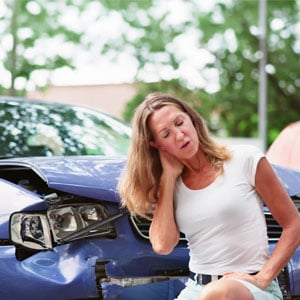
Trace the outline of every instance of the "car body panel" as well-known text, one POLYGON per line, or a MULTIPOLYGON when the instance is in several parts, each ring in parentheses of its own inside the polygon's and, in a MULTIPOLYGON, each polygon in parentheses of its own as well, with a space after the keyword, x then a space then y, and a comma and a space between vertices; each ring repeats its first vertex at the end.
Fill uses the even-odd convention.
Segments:
MULTIPOLYGON (((1 286, 1 290, 0 294, 2 299, 39 299, 76 299, 92 297, 96 299, 98 295, 96 287, 95 274, 94 269, 95 259, 92 255, 92 250, 74 245, 66 245, 58 247, 54 251, 40 252, 23 261, 16 261, 14 246, 1 247, 0 252, 1 266, 0 270, 1 286)), ((85 246, 89 246, 88 242, 85 246)))
POLYGON ((281 180, 286 189, 290 196, 293 196, 300 195, 300 170, 295 170, 276 165, 273 165, 273 167, 278 176, 281 180))

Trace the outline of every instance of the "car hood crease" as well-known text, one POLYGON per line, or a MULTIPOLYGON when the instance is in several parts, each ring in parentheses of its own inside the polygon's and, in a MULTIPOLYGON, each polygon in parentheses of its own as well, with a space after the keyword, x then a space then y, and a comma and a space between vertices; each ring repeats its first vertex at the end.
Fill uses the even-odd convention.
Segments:
POLYGON ((124 157, 85 156, 81 156, 77 157, 74 156, 70 157, 49 157, 19 158, 3 160, 0 161, 0 166, 17 166, 26 168, 30 168, 34 172, 47 183, 48 187, 65 192, 95 199, 110 201, 119 203, 120 201, 118 194, 116 192, 116 187, 120 171, 125 161, 124 157))

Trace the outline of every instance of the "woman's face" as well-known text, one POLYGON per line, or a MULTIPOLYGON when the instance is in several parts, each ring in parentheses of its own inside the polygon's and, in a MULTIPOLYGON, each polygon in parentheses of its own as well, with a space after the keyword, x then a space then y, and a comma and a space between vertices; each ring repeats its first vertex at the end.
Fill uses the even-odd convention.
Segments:
POLYGON ((149 120, 149 128, 155 140, 150 142, 152 146, 157 148, 160 150, 169 152, 172 155, 179 159, 188 159, 193 157, 199 151, 199 139, 195 128, 189 116, 174 105, 167 105, 152 113, 149 120))

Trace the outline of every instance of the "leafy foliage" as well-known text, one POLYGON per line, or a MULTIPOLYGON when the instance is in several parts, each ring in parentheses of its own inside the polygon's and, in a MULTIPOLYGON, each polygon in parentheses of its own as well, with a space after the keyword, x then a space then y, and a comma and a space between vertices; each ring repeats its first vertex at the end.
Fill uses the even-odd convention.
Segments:
MULTIPOLYGON (((217 69, 219 74, 219 82, 220 88, 214 93, 205 94, 194 88, 193 95, 198 95, 202 113, 208 113, 208 120, 213 118, 215 128, 218 128, 217 132, 224 133, 229 136, 254 137, 258 135, 258 95, 259 79, 258 68, 261 55, 259 47, 258 6, 258 1, 236 1, 228 2, 216 1, 215 7, 210 11, 205 13, 198 10, 198 1, 190 1, 192 14, 190 21, 182 24, 173 31, 170 25, 166 27, 166 15, 147 26, 147 38, 143 39, 141 44, 137 42, 137 48, 142 47, 153 53, 157 44, 166 45, 172 44, 177 37, 184 34, 192 27, 199 31, 198 47, 207 49, 215 59, 206 63, 205 68, 217 69), (155 27, 156 35, 151 39, 151 26, 155 27), (170 31, 174 34, 165 34, 170 31), (157 25, 158 21, 162 25, 157 25)), ((270 144, 278 134, 287 124, 299 120, 300 102, 300 80, 298 71, 300 63, 300 38, 297 29, 300 25, 299 20, 299 1, 294 0, 286 1, 267 1, 267 55, 268 63, 266 67, 268 74, 268 101, 267 105, 268 123, 268 143, 270 144)), ((171 64, 174 70, 182 63, 174 53, 164 52, 169 55, 167 62, 172 60, 176 62, 171 64)), ((143 92, 148 92, 149 88, 143 87, 138 95, 143 99, 143 92)), ((140 68, 143 69, 147 63, 146 59, 140 60, 140 68)), ((152 58, 147 56, 148 63, 152 58)), ((185 44, 186 49, 190 46, 185 44)), ((163 81, 162 85, 168 84, 163 81)), ((161 87, 162 92, 166 89, 161 87)))
MULTIPOLYGON (((229 41, 224 40, 223 46, 214 51, 217 66, 220 72, 221 89, 217 94, 223 103, 218 103, 221 108, 221 120, 231 135, 248 136, 257 136, 257 127, 258 117, 257 113, 258 91, 258 65, 260 56, 259 47, 257 21, 258 3, 254 1, 235 1, 231 8, 223 5, 216 5, 223 16, 224 23, 212 24, 215 32, 204 31, 202 41, 207 47, 217 34, 222 33, 224 39, 229 31, 234 34, 237 44, 236 48, 232 48, 229 41), (246 14, 240 14, 241 10, 246 14)), ((268 90, 268 120, 269 128, 273 130, 269 137, 269 142, 289 123, 299 119, 300 104, 299 89, 299 74, 296 75, 296 67, 300 62, 299 54, 300 50, 295 44, 300 41, 294 26, 300 26, 296 16, 299 12, 299 6, 296 1, 268 1, 267 28, 268 90), (276 23, 283 28, 276 29, 276 23)), ((201 16, 198 21, 212 19, 214 12, 210 12, 210 16, 201 16)))
MULTIPOLYGON (((68 43, 74 45, 80 44, 84 32, 71 29, 62 22, 62 16, 65 11, 74 6, 75 1, 61 1, 51 0, 47 1, 39 0, 32 1, 22 0, 12 0, 14 1, 3 0, 6 8, 7 12, 2 18, 3 24, 6 24, 6 32, 3 33, 8 37, 11 37, 11 45, 4 55, 3 66, 10 73, 11 81, 9 95, 17 95, 15 84, 17 79, 24 79, 27 83, 34 71, 43 70, 51 71, 61 67, 74 67, 72 61, 73 59, 72 54, 66 54, 61 51, 63 47, 57 49, 57 44, 63 45, 68 43), (44 45, 43 51, 36 50, 44 45)), ((77 0, 76 5, 78 12, 86 6, 89 1, 83 0, 77 0)), ((21 90, 17 94, 23 94, 21 90)), ((2 94, 6 94, 5 89, 2 94)))
MULTIPOLYGON (((71 51, 66 56, 57 45, 75 46, 99 44, 98 49, 99 56, 104 55, 114 60, 125 52, 131 54, 137 65, 135 80, 141 82, 138 94, 127 106, 124 119, 129 120, 135 107, 147 93, 153 91, 168 92, 193 104, 196 108, 208 121, 210 127, 216 134, 232 136, 253 137, 258 136, 258 99, 259 77, 258 67, 260 59, 258 18, 259 0, 248 1, 232 0, 216 0, 211 10, 202 10, 199 0, 172 0, 172 7, 163 0, 113 0, 101 0, 97 2, 86 0, 32 0, 3 0, 8 9, 6 14, 0 15, 0 22, 6 20, 9 25, 6 29, 13 41, 12 45, 2 58, 3 65, 11 74, 11 94, 16 93, 15 86, 16 79, 30 80, 33 73, 38 70, 53 70, 63 67, 74 67, 75 50, 71 51), (64 12, 72 10, 75 16, 83 14, 92 3, 98 5, 98 16, 92 26, 99 31, 98 40, 86 42, 84 28, 71 28, 63 21, 64 12), (122 19, 123 26, 116 35, 101 43, 101 20, 107 16, 117 15, 122 19), (38 54, 35 49, 44 44, 44 51, 38 54), (173 15, 175 6, 179 7, 179 14, 173 15), (196 56, 192 49, 198 51, 196 56)), ((299 18, 300 10, 300 0, 288 0, 284 1, 268 0, 267 5, 267 44, 268 100, 267 104, 268 122, 268 143, 270 143, 286 125, 299 119, 300 103, 300 80, 299 76, 300 54, 299 18)))
POLYGON ((123 116, 126 121, 130 122, 132 118, 134 112, 137 106, 144 100, 145 96, 151 93, 158 92, 171 95, 177 98, 179 98, 188 103, 197 111, 207 120, 207 124, 210 130, 210 132, 216 135, 221 135, 222 128, 220 128, 218 123, 215 118, 218 114, 216 108, 207 93, 201 90, 191 89, 186 88, 179 80, 174 79, 170 81, 165 81, 150 83, 140 83, 140 85, 137 93, 133 99, 127 103, 123 116))

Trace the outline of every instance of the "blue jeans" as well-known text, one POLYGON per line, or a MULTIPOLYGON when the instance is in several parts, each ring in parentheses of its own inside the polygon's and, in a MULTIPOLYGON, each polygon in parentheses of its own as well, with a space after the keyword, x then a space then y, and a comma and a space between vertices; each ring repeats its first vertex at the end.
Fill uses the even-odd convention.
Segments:
MULTIPOLYGON (((266 290, 263 290, 250 283, 243 280, 234 279, 232 280, 237 280, 247 287, 250 291, 252 294, 254 298, 254 300, 282 300, 283 298, 277 279, 273 280, 272 282, 266 290)), ((201 294, 201 290, 205 287, 204 285, 200 285, 191 279, 188 279, 186 286, 175 300, 197 300, 200 294, 201 294)))

